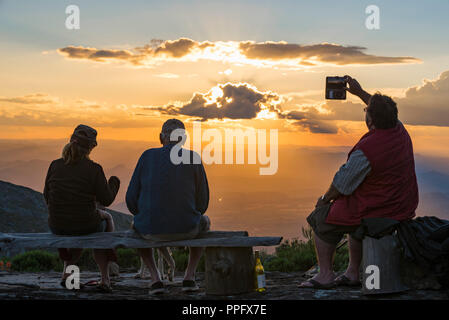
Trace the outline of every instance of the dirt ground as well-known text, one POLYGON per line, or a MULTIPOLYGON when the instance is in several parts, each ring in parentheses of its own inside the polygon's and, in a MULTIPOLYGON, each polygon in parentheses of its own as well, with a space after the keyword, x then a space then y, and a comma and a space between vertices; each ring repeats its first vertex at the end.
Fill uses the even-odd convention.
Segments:
MULTIPOLYGON (((204 273, 197 273, 197 282, 201 288, 199 292, 187 294, 182 292, 182 274, 177 272, 174 283, 166 281, 167 294, 155 296, 148 295, 148 280, 134 279, 134 273, 126 272, 117 277, 113 277, 113 294, 96 293, 93 287, 87 287, 81 290, 68 290, 60 286, 59 282, 60 274, 56 272, 34 273, 2 272, 0 274, 0 300, 43 299, 74 299, 127 300, 151 300, 155 299, 182 300, 195 300, 236 299, 256 299, 277 300, 281 299, 294 300, 305 300, 328 299, 335 300, 388 299, 403 299, 434 300, 449 299, 449 292, 445 290, 423 290, 409 291, 399 294, 379 296, 363 296, 360 289, 340 288, 329 290, 298 289, 296 284, 305 279, 298 273, 266 272, 267 288, 266 293, 258 293, 254 292, 246 294, 231 296, 216 296, 206 295, 204 288, 204 273)), ((98 280, 98 272, 81 272, 81 282, 85 283, 91 280, 98 280)))

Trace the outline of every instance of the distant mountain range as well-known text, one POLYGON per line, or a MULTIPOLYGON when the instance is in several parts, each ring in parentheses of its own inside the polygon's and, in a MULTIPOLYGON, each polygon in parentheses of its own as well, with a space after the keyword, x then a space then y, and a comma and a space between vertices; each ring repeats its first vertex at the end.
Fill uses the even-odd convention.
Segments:
MULTIPOLYGON (((48 211, 42 193, 33 190, 29 188, 13 184, 8 182, 0 181, 0 232, 8 233, 13 232, 49 232, 48 223, 48 211)), ((126 230, 130 228, 132 216, 116 211, 107 209, 113 217, 116 230, 126 230)))
POLYGON ((439 217, 445 219, 449 219, 449 175, 434 170, 421 172, 417 169, 417 175, 419 191, 419 204, 417 214, 422 216, 426 215, 439 217))
MULTIPOLYGON (((280 146, 278 172, 271 176, 259 176, 259 165, 206 165, 206 169, 210 190, 210 203, 207 213, 212 221, 213 228, 228 230, 247 230, 254 235, 282 235, 288 238, 300 236, 299 228, 307 223, 305 219, 314 207, 317 197, 327 189, 335 173, 344 162, 350 147, 308 147, 280 146)), ((0 139, 0 181, 8 181, 14 184, 0 182, 0 232, 22 231, 27 232, 48 232, 46 206, 40 193, 32 190, 42 191, 47 170, 51 160, 60 156, 61 149, 65 141, 8 141, 0 139)), ((125 195, 134 168, 141 153, 151 145, 144 142, 103 141, 93 153, 92 158, 103 166, 106 176, 115 175, 121 179, 121 188, 111 208, 118 227, 128 228, 131 220, 125 202, 125 195)), ((420 199, 417 215, 426 215, 449 219, 449 157, 432 157, 415 153, 420 199)))
POLYGON ((431 170, 432 171, 421 172, 423 173, 417 172, 418 185, 421 190, 426 193, 436 193, 434 192, 449 194, 449 175, 437 171, 431 170))

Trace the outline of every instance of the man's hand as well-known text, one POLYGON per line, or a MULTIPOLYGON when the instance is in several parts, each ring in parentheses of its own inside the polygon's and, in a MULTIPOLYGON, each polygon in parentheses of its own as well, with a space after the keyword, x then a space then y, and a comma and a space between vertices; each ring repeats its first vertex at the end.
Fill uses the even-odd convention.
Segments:
POLYGON ((360 95, 363 91, 362 87, 361 86, 357 80, 347 75, 344 76, 349 87, 345 89, 351 93, 357 96, 361 96, 360 95))
POLYGON ((362 88, 358 81, 348 75, 345 75, 344 78, 345 78, 347 82, 349 87, 346 88, 347 91, 357 96, 364 101, 366 105, 368 105, 371 95, 362 89, 362 88))
POLYGON ((315 207, 318 207, 326 205, 338 198, 341 194, 336 187, 332 184, 331 184, 328 190, 324 195, 319 198, 317 202, 315 207))

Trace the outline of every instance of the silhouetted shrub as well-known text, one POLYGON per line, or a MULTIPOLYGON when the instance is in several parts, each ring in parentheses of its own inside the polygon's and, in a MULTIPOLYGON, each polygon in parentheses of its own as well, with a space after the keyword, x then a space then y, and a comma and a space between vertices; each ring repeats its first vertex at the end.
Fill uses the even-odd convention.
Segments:
MULTIPOLYGON (((120 268, 127 268, 138 269, 140 266, 140 260, 136 249, 126 248, 119 248, 116 250, 117 258, 117 262, 120 268)), ((99 270, 93 257, 93 249, 84 249, 82 254, 79 260, 76 264, 82 270, 91 270, 89 271, 99 270)))
POLYGON ((52 270, 57 271, 62 271, 62 267, 63 265, 59 258, 57 254, 41 250, 33 250, 15 256, 11 261, 11 269, 15 271, 29 272, 50 271, 52 270))
POLYGON ((116 250, 117 256, 117 262, 121 269, 122 268, 134 268, 138 269, 140 266, 140 259, 138 254, 137 249, 126 248, 120 248, 116 250))
MULTIPOLYGON (((291 240, 284 240, 276 249, 275 253, 272 255, 263 254, 261 259, 266 271, 296 272, 306 271, 315 265, 317 261, 314 244, 312 238, 306 241, 295 239, 291 240)), ((347 247, 342 247, 336 252, 334 263, 334 268, 337 272, 346 269, 348 261, 348 254, 347 247)))
MULTIPOLYGON (((182 272, 186 270, 188 264, 189 256, 189 249, 185 247, 180 247, 178 248, 172 248, 172 253, 176 266, 176 270, 182 272)), ((198 265, 198 266, 197 270, 201 272, 205 272, 205 263, 204 254, 203 254, 198 265)))
MULTIPOLYGON (((274 254, 269 254, 262 250, 260 254, 261 261, 266 271, 297 272, 305 271, 314 266, 317 262, 314 245, 310 234, 307 230, 303 230, 303 233, 306 237, 307 241, 295 239, 283 241, 276 249, 274 254)), ((31 272, 48 271, 62 271, 63 262, 59 258, 58 254, 42 250, 34 250, 15 256, 11 261, 11 269, 15 271, 31 272)), ((140 266, 140 259, 136 249, 130 249, 118 248, 117 253, 118 263, 121 268, 133 269, 137 270, 140 266)), ((187 267, 189 256, 189 252, 188 248, 183 247, 179 248, 172 248, 172 254, 176 264, 176 270, 183 272, 187 267)), ((85 249, 76 265, 82 270, 96 271, 98 268, 93 258, 92 249, 85 249)), ((348 250, 346 245, 337 251, 334 261, 334 267, 335 271, 342 271, 347 268, 348 260, 348 250)), ((203 254, 198 267, 198 271, 205 272, 205 260, 203 254)), ((155 258, 157 262, 158 251, 155 249, 155 258)))

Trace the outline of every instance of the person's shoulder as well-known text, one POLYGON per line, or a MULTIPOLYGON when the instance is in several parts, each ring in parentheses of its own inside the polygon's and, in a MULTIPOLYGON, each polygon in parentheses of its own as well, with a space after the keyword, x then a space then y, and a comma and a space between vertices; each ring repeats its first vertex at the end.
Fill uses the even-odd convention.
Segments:
POLYGON ((408 132, 404 124, 399 120, 398 121, 397 127, 399 131, 404 132, 408 134, 408 132))
POLYGON ((59 158, 54 160, 50 163, 49 168, 53 168, 61 166, 65 164, 64 160, 62 159, 64 158, 59 158))
POLYGON ((84 158, 86 159, 81 160, 81 164, 82 163, 91 168, 94 170, 102 171, 103 169, 103 167, 98 163, 90 159, 84 158))
POLYGON ((157 148, 150 148, 146 150, 142 153, 141 158, 144 158, 153 156, 153 155, 158 153, 159 151, 160 153, 161 148, 159 147, 157 148))
POLYGON ((161 148, 149 148, 143 152, 139 158, 138 163, 141 166, 147 164, 145 163, 150 163, 157 157, 160 152, 161 148))
POLYGON ((59 158, 54 160, 50 163, 50 165, 59 164, 63 164, 64 162, 63 158, 59 158))

